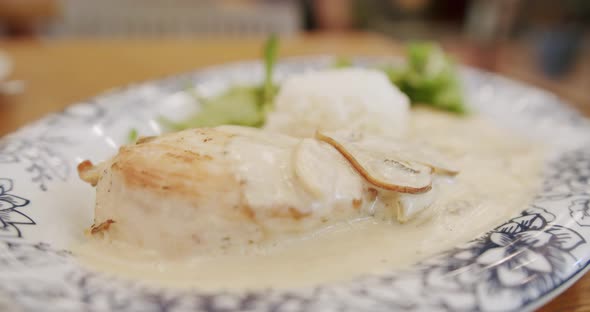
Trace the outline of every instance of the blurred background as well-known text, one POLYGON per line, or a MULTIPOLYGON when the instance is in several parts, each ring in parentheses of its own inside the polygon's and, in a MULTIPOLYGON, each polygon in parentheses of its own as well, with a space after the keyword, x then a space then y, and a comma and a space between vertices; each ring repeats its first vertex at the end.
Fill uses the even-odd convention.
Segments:
POLYGON ((261 36, 273 32, 285 37, 296 36, 303 33, 339 33, 376 32, 399 41, 425 39, 438 40, 452 54, 462 62, 504 74, 546 88, 579 105, 590 106, 590 45, 588 28, 590 24, 590 1, 584 0, 338 0, 138 0, 0 0, 0 50, 3 42, 35 38, 49 40, 106 38, 235 37, 261 36))

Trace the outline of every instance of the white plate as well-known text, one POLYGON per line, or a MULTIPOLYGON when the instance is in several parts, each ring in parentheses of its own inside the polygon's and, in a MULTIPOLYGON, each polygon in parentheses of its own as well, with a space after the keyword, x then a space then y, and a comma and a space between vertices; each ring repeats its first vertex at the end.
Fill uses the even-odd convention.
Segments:
MULTIPOLYGON (((386 311, 394 310, 425 311, 467 311, 530 310, 552 298, 585 272, 590 256, 590 126, 588 121, 566 107, 553 95, 494 75, 464 68, 461 73, 470 107, 499 125, 534 139, 540 139, 552 147, 551 160, 547 165, 543 190, 521 214, 473 241, 444 252, 406 270, 375 276, 363 276, 348 282, 290 291, 273 289, 243 293, 208 293, 151 288, 132 281, 112 278, 81 268, 66 248, 82 237, 82 231, 92 222, 93 190, 78 180, 74 167, 83 159, 101 160, 115 153, 120 144, 125 143, 130 129, 137 128, 143 135, 158 134, 160 129, 154 118, 160 115, 176 118, 190 114, 195 108, 192 98, 184 90, 189 85, 196 85, 204 95, 232 84, 260 82, 262 75, 261 64, 253 62, 227 65, 116 90, 71 107, 22 129, 0 140, 0 295, 0 309, 5 303, 9 310, 52 311, 93 311, 114 310, 137 311, 321 311, 386 311)), ((277 66, 278 79, 292 73, 328 65, 332 59, 325 57, 289 59, 277 66)), ((366 58, 355 60, 358 66, 368 66, 385 60, 366 58)))

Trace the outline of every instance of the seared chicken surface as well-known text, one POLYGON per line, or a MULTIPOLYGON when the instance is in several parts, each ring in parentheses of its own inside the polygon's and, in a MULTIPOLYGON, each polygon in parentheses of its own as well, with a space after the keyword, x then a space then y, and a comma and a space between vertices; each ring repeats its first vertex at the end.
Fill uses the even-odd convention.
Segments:
POLYGON ((141 247, 172 255, 214 253, 282 239, 320 229, 334 223, 361 217, 397 218, 403 222, 425 208, 435 199, 438 176, 454 175, 458 171, 446 163, 438 153, 407 144, 394 144, 391 140, 348 133, 319 133, 313 138, 300 139, 250 128, 231 126, 223 126, 215 128, 193 129, 161 136, 141 139, 136 144, 122 147, 116 157, 94 166, 87 160, 78 167, 81 178, 96 187, 95 223, 92 233, 141 247))

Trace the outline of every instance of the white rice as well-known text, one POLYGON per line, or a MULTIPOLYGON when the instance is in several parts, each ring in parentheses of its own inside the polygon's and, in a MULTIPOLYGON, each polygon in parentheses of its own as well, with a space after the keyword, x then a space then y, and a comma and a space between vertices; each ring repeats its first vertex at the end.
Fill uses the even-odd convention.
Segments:
POLYGON ((359 68, 348 69, 334 69, 304 73, 290 77, 281 86, 280 91, 275 100, 275 110, 269 114, 265 128, 298 137, 308 137, 313 135, 316 130, 332 131, 346 129, 361 131, 365 133, 390 136, 402 136, 406 129, 409 117, 409 98, 390 83, 386 75, 379 71, 359 68))

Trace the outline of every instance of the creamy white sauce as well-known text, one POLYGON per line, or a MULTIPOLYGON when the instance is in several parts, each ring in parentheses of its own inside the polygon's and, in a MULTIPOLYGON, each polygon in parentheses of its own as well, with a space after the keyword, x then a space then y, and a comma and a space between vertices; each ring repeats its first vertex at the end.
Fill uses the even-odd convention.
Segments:
MULTIPOLYGON (((513 134, 499 130, 476 117, 463 118, 424 110, 413 111, 409 136, 446 152, 461 170, 453 180, 435 184, 434 204, 404 224, 393 221, 391 216, 378 215, 336 224, 317 232, 278 244, 259 246, 253 255, 202 256, 189 259, 172 260, 149 252, 113 242, 92 240, 73 249, 83 264, 95 269, 160 285, 175 287, 190 287, 209 290, 224 289, 245 289, 275 287, 283 288, 300 287, 345 280, 369 273, 378 273, 408 266, 431 255, 467 241, 488 230, 524 209, 541 183, 542 152, 539 148, 516 138, 513 134)), ((368 201, 363 209, 378 211, 368 201)), ((434 200, 425 197, 421 201, 434 200)))

